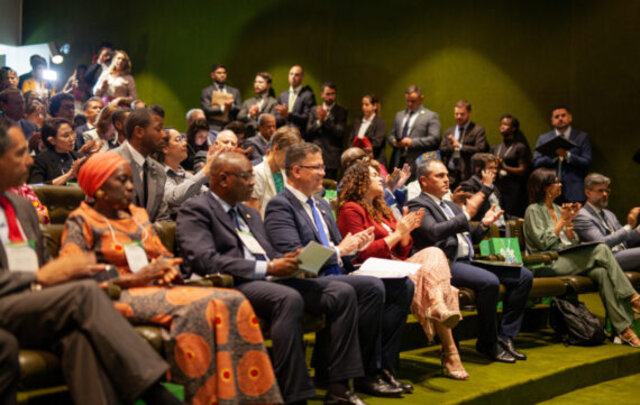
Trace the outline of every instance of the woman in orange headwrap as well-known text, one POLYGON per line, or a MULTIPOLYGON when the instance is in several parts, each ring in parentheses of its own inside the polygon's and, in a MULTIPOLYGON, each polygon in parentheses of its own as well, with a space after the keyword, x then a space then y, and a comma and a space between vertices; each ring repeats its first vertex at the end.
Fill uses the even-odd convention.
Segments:
POLYGON ((125 288, 115 306, 133 323, 154 323, 169 328, 170 339, 165 341, 165 353, 171 368, 171 380, 184 386, 187 402, 195 404, 226 403, 282 403, 281 398, 269 358, 265 350, 259 324, 251 306, 242 294, 231 289, 170 286, 171 281, 179 275, 176 267, 181 261, 168 252, 151 226, 145 209, 132 205, 133 192, 132 173, 130 166, 122 157, 112 152, 96 153, 79 170, 78 183, 92 203, 84 202, 68 217, 62 239, 61 256, 74 254, 80 251, 95 251, 98 261, 115 265, 120 276, 112 282, 125 288))

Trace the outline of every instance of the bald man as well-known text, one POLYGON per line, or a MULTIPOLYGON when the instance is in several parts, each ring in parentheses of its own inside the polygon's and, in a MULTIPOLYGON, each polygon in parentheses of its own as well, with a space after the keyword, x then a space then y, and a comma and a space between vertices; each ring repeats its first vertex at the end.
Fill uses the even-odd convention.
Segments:
POLYGON ((279 95, 275 109, 278 118, 279 126, 286 124, 293 124, 300 130, 301 134, 304 138, 308 121, 312 108, 316 105, 315 96, 312 89, 307 85, 303 87, 304 73, 303 67, 295 65, 290 68, 288 78, 290 85, 289 89, 279 95))
POLYGON ((302 311, 326 316, 330 348, 330 377, 326 403, 363 403, 349 387, 348 380, 363 375, 358 343, 356 294, 352 287, 344 283, 327 278, 319 279, 300 279, 292 276, 298 271, 297 250, 280 256, 269 242, 259 212, 241 203, 250 198, 254 187, 253 167, 245 155, 235 152, 223 152, 212 164, 210 178, 210 191, 195 197, 184 203, 178 214, 176 231, 178 244, 185 260, 182 270, 186 276, 195 273, 204 276, 220 272, 234 277, 234 286, 248 298, 258 315, 269 322, 273 348, 273 366, 285 403, 302 403, 315 395, 314 385, 308 374, 302 338, 302 311))

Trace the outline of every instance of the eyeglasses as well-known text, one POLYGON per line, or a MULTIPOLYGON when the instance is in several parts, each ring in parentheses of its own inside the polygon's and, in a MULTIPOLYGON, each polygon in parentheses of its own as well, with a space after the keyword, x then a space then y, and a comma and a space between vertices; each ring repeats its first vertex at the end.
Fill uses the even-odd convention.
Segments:
POLYGON ((304 165, 298 165, 299 167, 314 170, 324 170, 326 169, 326 165, 318 165, 314 166, 304 165))
POLYGON ((224 172, 224 174, 238 177, 245 181, 246 181, 255 177, 254 176, 253 171, 249 171, 245 172, 240 172, 236 173, 232 172, 224 172))

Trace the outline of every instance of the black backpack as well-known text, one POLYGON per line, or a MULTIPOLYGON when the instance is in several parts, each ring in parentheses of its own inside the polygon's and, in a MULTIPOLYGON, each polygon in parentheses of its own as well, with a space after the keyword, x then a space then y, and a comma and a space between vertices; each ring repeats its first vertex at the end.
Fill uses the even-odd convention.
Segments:
POLYGON ((602 344, 606 337, 603 326, 598 318, 588 310, 584 304, 575 298, 562 298, 554 297, 551 304, 550 315, 550 324, 563 342, 568 345, 592 346, 602 344))

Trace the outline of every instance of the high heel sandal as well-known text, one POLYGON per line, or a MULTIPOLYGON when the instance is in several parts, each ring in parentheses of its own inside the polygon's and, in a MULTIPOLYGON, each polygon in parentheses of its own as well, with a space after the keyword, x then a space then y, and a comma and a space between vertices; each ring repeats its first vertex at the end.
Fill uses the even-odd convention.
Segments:
POLYGON ((441 372, 443 376, 456 380, 460 380, 462 381, 467 380, 471 377, 469 375, 461 364, 462 370, 450 370, 446 365, 446 360, 452 357, 456 356, 460 357, 459 352, 446 352, 442 351, 440 355, 441 361, 441 372))
POLYGON ((623 343, 635 348, 640 348, 640 339, 630 327, 623 332, 618 335, 619 338, 623 343), (628 336, 623 336, 626 334, 628 336))
POLYGON ((452 329, 458 324, 461 319, 461 317, 459 313, 451 311, 439 311, 435 308, 428 308, 425 315, 425 318, 440 323, 447 328, 452 329))

